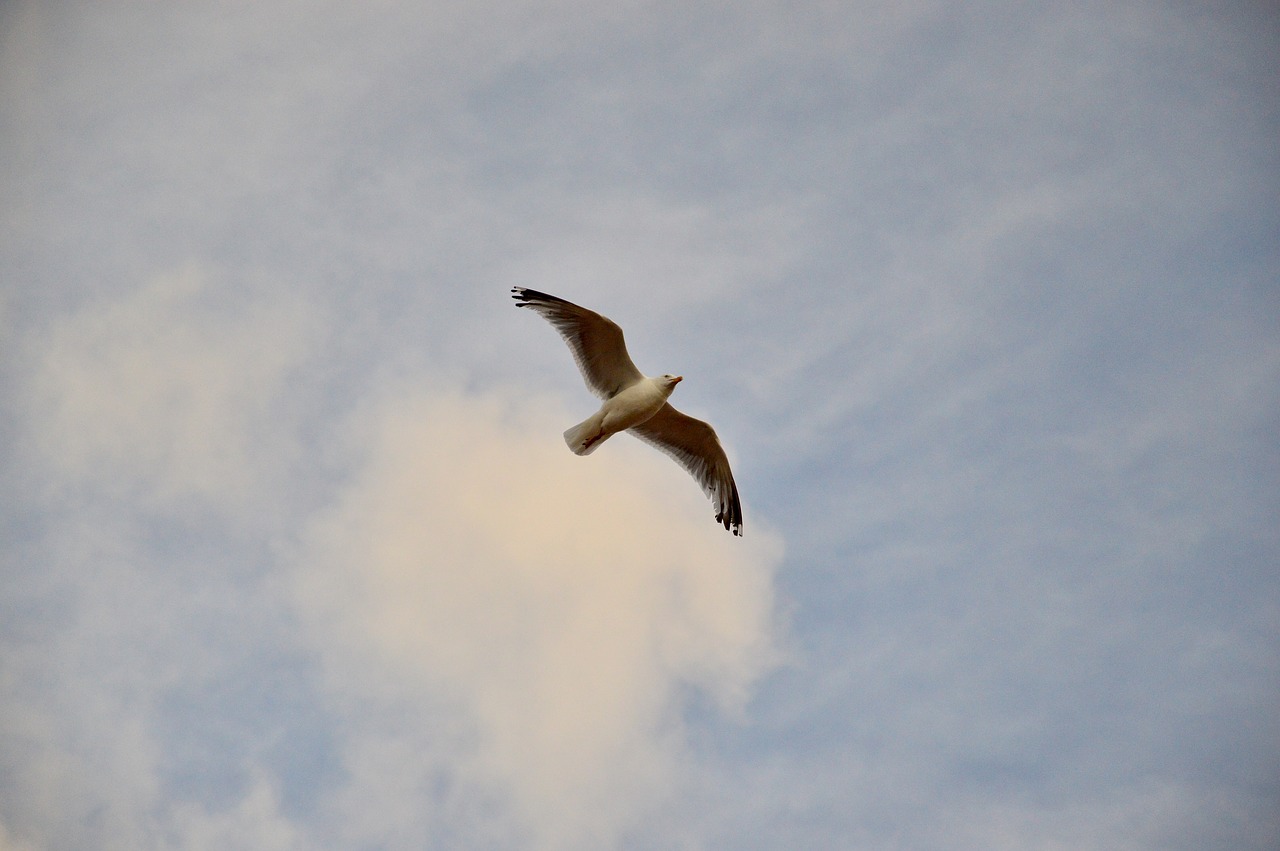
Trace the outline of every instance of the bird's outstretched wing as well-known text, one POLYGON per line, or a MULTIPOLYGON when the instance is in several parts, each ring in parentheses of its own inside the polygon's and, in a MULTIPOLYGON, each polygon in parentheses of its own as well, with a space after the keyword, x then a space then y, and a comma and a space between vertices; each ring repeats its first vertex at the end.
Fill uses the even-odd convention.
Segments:
POLYGON ((643 378, 627 353, 622 330, 619 326, 604 316, 554 296, 516 286, 511 290, 518 307, 530 307, 553 325, 567 343, 589 389, 600 398, 609 399, 620 391, 643 378))
POLYGON ((728 460, 713 428, 707 423, 679 412, 668 403, 647 421, 628 430, 633 434, 671 456, 692 475, 712 501, 716 509, 716 519, 735 535, 741 535, 743 522, 740 500, 728 460))

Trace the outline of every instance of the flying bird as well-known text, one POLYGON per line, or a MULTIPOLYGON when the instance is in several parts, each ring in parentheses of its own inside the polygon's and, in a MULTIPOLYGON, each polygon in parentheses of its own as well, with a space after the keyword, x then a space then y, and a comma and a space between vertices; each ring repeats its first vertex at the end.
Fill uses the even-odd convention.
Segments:
POLYGON ((637 369, 627 352, 621 328, 606 317, 555 296, 517 286, 511 290, 518 307, 529 307, 549 321, 566 341, 590 391, 604 401, 596 413, 564 432, 564 439, 574 454, 587 456, 612 435, 625 430, 668 454, 692 475, 712 501, 716 510, 715 520, 740 537, 743 521, 739 496, 725 452, 710 424, 676 411, 667 401, 682 376, 669 374, 648 378, 637 369))

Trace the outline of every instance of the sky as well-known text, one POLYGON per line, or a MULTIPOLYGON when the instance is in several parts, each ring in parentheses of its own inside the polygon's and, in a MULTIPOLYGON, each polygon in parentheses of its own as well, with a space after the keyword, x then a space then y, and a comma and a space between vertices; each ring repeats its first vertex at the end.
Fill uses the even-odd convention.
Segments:
POLYGON ((0 14, 0 851, 773 849, 1257 849, 1280 847, 1280 16, 1270 3, 653 2, 13 2, 0 14), (559 435, 596 408, 552 327, 508 298, 514 285, 551 292, 617 320, 641 371, 684 375, 672 402, 718 429, 743 495, 744 538, 727 535, 692 478, 648 445, 620 436, 586 459, 571 455, 559 435))

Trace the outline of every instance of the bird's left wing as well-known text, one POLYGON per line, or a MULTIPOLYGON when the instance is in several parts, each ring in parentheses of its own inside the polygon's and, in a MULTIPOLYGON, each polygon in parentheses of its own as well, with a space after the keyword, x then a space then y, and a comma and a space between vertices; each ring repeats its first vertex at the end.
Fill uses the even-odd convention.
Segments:
POLYGON ((667 403, 650 419, 628 430, 633 434, 671 456, 692 475, 716 506, 716 519, 735 535, 742 535, 743 516, 738 491, 725 453, 713 428, 707 423, 681 413, 667 403))
POLYGON ((604 316, 554 296, 516 286, 511 290, 518 307, 530 307, 550 322, 566 341, 589 389, 600 398, 609 399, 620 391, 643 378, 627 353, 622 331, 618 325, 604 316))

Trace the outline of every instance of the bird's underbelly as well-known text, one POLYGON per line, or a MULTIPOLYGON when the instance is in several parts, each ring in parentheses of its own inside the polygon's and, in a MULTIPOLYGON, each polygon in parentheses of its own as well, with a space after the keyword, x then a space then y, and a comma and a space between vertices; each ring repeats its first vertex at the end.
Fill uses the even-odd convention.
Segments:
POLYGON ((602 431, 612 433, 625 430, 648 420, 661 409, 667 397, 659 390, 646 382, 626 389, 606 401, 603 407, 602 431))

